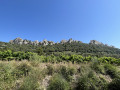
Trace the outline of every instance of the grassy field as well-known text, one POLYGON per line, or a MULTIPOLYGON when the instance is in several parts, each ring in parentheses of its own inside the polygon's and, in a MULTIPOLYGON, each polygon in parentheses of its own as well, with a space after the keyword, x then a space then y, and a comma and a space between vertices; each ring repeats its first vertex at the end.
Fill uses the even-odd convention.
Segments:
POLYGON ((119 90, 120 88, 120 66, 108 64, 100 63, 96 62, 82 63, 78 64, 76 63, 72 64, 71 62, 51 63, 42 63, 35 61, 28 61, 25 60, 21 61, 0 61, 0 90, 119 90))

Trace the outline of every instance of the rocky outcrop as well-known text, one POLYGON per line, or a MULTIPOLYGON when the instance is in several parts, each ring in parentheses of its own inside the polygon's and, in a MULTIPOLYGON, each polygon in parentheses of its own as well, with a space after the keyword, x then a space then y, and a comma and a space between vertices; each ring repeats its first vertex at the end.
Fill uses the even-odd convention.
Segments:
POLYGON ((48 41, 48 42, 49 45, 53 45, 56 44, 52 41, 48 41))
POLYGON ((71 37, 68 41, 68 43, 72 43, 73 41, 71 37))
POLYGON ((49 41, 45 39, 43 41, 39 42, 38 40, 34 41, 31 41, 26 39, 22 40, 24 39, 17 37, 19 38, 13 39, 15 40, 10 40, 9 43, 14 44, 19 44, 20 45, 24 44, 27 45, 25 44, 36 45, 43 45, 44 46, 48 45, 61 44, 70 43, 74 42, 83 43, 80 41, 74 40, 71 38, 68 40, 61 40, 60 44, 59 42, 55 43, 53 41, 49 41))
POLYGON ((24 41, 23 39, 23 44, 27 44, 31 41, 29 41, 25 39, 24 41))
POLYGON ((39 45, 39 41, 37 40, 36 40, 32 43, 35 45, 39 45))
POLYGON ((10 43, 13 44, 21 44, 19 45, 23 44, 23 39, 22 39, 18 37, 19 38, 13 39, 15 40, 10 40, 10 43))
POLYGON ((59 43, 63 44, 69 42, 66 40, 61 40, 61 42, 59 43))
POLYGON ((91 40, 89 44, 94 44, 98 45, 102 45, 104 44, 100 42, 95 40, 91 40))
POLYGON ((43 47, 44 46, 48 45, 48 42, 45 38, 42 42, 43 47))
POLYGON ((20 45, 25 44, 38 45, 39 43, 37 40, 32 42, 32 41, 26 39, 22 40, 24 39, 17 37, 19 38, 13 39, 15 40, 10 40, 9 43, 14 44, 19 44, 20 45))
POLYGON ((66 43, 70 43, 74 42, 83 43, 80 41, 74 40, 71 38, 68 40, 63 40, 59 43, 63 44, 66 43))

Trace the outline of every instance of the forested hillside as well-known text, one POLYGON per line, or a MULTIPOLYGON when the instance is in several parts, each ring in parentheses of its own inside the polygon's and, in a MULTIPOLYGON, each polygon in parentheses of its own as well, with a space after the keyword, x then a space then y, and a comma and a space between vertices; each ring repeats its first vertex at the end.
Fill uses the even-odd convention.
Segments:
POLYGON ((27 39, 23 40, 19 38, 16 38, 16 39, 9 42, 10 43, 0 42, 0 51, 11 50, 13 52, 21 51, 22 52, 31 52, 38 53, 40 55, 48 55, 52 54, 56 55, 65 52, 63 53, 70 54, 79 54, 85 56, 98 56, 96 57, 108 56, 118 58, 120 58, 120 49, 116 48, 112 46, 109 46, 105 44, 103 44, 95 40, 91 40, 89 44, 85 43, 83 43, 80 41, 73 40, 71 39, 67 40, 63 40, 59 43, 53 43, 55 42, 44 40, 41 42, 36 42, 32 43, 32 41, 26 40, 27 39), (50 43, 52 42, 52 44, 50 43))

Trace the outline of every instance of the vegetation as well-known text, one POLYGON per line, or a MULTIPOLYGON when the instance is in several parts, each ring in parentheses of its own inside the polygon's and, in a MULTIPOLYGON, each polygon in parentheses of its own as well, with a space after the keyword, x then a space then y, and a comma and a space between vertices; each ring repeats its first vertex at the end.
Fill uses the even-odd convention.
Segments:
POLYGON ((103 45, 89 44, 77 42, 68 43, 60 44, 62 43, 57 44, 44 46, 42 45, 36 45, 22 44, 24 45, 13 44, 2 42, 0 42, 0 51, 9 50, 10 50, 14 52, 19 52, 17 51, 26 52, 31 52, 38 53, 38 55, 47 55, 54 54, 55 56, 60 54, 61 53, 66 52, 64 53, 73 54, 79 54, 83 56, 87 56, 91 55, 89 56, 104 57, 102 56, 111 57, 120 58, 120 49, 112 47, 112 46, 103 45))
POLYGON ((76 64, 72 64, 72 62, 66 62, 58 63, 51 64, 53 63, 39 63, 35 66, 33 61, 25 61, 27 60, 21 61, 16 61, 12 60, 14 61, 1 61, 0 64, 0 89, 3 90, 44 90, 44 89, 47 90, 118 90, 120 89, 119 85, 120 81, 120 77, 119 73, 120 71, 119 66, 111 64, 103 63, 97 64, 97 68, 98 67, 102 68, 97 70, 99 70, 98 72, 93 65, 93 64, 97 62, 93 62, 76 64), (102 72, 103 71, 105 72, 102 72))
POLYGON ((119 86, 120 80, 120 50, 116 48, 111 47, 104 45, 96 45, 80 43, 70 43, 50 45, 45 46, 25 45, 18 45, 16 44, 12 45, 8 43, 5 43, 1 42, 0 45, 0 90, 119 90, 120 88, 119 86))

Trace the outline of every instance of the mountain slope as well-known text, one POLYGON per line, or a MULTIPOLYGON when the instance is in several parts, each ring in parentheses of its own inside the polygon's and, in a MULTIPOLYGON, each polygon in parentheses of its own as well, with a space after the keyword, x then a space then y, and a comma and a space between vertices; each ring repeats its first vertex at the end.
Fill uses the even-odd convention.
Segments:
POLYGON ((46 55, 51 54, 55 54, 61 52, 69 52, 69 54, 71 53, 80 54, 84 56, 88 56, 88 55, 100 57, 103 56, 110 56, 118 58, 120 58, 120 49, 116 48, 112 46, 105 45, 102 43, 95 40, 91 40, 89 44, 85 43, 83 43, 80 41, 73 40, 71 39, 67 40, 63 40, 59 43, 55 43, 52 41, 43 40, 42 42, 35 41, 33 42, 29 40, 24 39, 26 40, 24 40, 20 38, 16 38, 16 39, 9 42, 10 43, 0 42, 0 49, 1 51, 11 49, 9 50, 16 51, 21 51, 25 52, 29 51, 32 52, 36 52, 37 49, 38 51, 40 47, 42 50, 46 55), (26 41, 26 43, 24 42, 26 41))

